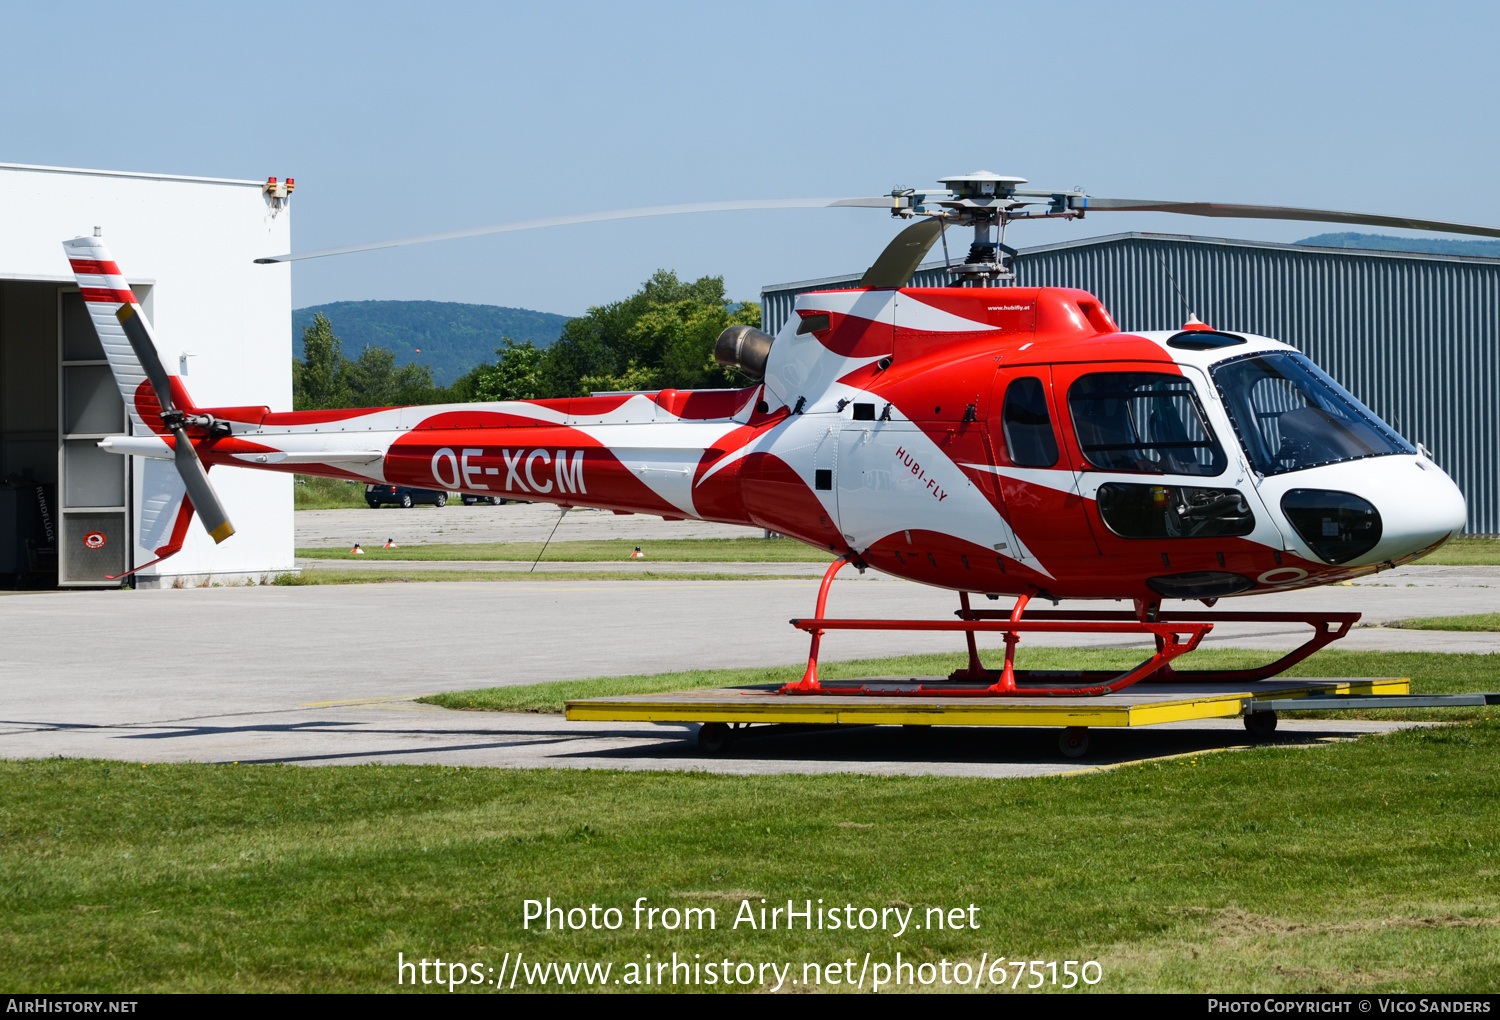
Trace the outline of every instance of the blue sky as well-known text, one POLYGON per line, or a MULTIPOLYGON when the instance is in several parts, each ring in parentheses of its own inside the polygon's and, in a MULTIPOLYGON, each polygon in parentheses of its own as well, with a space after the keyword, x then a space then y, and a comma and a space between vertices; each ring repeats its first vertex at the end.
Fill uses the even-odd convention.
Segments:
MULTIPOLYGON (((1277 3, 799 4, 137 4, 98 12, 7 2, 0 79, 0 161, 252 178, 295 176, 293 233, 298 250, 568 212, 681 202, 879 193, 981 168, 1104 196, 1195 199, 1353 209, 1500 224, 1500 204, 1492 180, 1500 145, 1494 119, 1500 85, 1491 50, 1500 28, 1500 4, 1277 3)), ((313 261, 293 267, 294 304, 391 297, 482 302, 569 313, 626 295, 656 268, 725 276, 733 296, 754 297, 761 284, 863 269, 897 228, 886 214, 864 209, 719 214, 560 228, 313 261)), ((1334 226, 1098 213, 1082 223, 1020 224, 1009 237, 1020 245, 1136 229, 1290 241, 1334 226)))

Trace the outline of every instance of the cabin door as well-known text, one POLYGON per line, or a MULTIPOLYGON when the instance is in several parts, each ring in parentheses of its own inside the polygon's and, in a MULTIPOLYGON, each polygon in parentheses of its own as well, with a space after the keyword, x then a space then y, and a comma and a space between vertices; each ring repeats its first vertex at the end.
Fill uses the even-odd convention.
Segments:
POLYGON ((1073 463, 1061 433, 1060 402, 1053 393, 1051 368, 1044 366, 1024 366, 998 371, 990 403, 989 430, 994 469, 1017 542, 1010 555, 1022 565, 1054 576, 1078 574, 1078 569, 1101 558, 1079 491, 1079 466, 1073 463))

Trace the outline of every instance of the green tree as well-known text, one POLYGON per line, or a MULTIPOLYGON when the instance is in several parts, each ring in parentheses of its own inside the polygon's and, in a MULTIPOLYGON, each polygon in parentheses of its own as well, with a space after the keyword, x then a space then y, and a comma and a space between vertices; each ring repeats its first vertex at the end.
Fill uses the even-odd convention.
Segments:
POLYGON ((495 362, 480 364, 446 388, 434 386, 429 368, 413 364, 396 368, 394 355, 384 347, 367 345, 353 361, 344 356, 329 319, 320 312, 303 331, 305 359, 293 363, 294 405, 298 410, 562 397, 602 390, 688 389, 743 385, 744 380, 714 362, 713 345, 723 329, 733 324, 761 325, 760 306, 754 302, 732 303, 725 298, 723 278, 706 276, 687 283, 668 270, 659 270, 635 293, 620 301, 590 308, 583 316, 566 321, 560 339, 546 350, 504 337, 495 362))
POLYGON ((384 348, 367 345, 356 360, 343 356, 341 340, 334 334, 330 320, 320 313, 303 331, 305 359, 293 361, 294 409, 301 410, 354 407, 376 407, 437 402, 444 398, 445 392, 434 386, 429 367, 411 364, 396 368, 394 354, 384 348))
POLYGON ((320 313, 316 315, 313 324, 303 328, 304 360, 293 359, 294 410, 305 410, 351 406, 343 369, 345 360, 339 338, 334 334, 330 320, 320 313))
POLYGON ((619 375, 609 375, 585 376, 580 381, 580 389, 586 392, 600 391, 607 392, 661 389, 660 382, 661 370, 638 366, 632 359, 619 375))
POLYGON ((535 399, 544 395, 540 375, 543 363, 544 352, 529 341, 519 344, 505 336, 500 347, 494 351, 499 357, 496 364, 482 366, 476 371, 473 385, 468 399, 479 401, 517 400, 535 399))
POLYGON ((427 366, 412 363, 396 368, 394 353, 384 348, 366 345, 357 361, 344 360, 343 372, 351 402, 345 406, 366 407, 392 406, 428 403, 440 398, 427 366))
POLYGON ((682 389, 722 387, 736 385, 735 373, 717 364, 713 357, 713 348, 718 337, 730 324, 745 323, 759 326, 759 305, 741 305, 731 311, 724 303, 685 299, 667 303, 653 304, 636 322, 630 331, 632 340, 638 349, 650 351, 652 360, 658 364, 655 384, 682 389))
POLYGON ((704 277, 692 282, 681 281, 672 271, 658 270, 635 295, 609 305, 591 307, 585 315, 565 323, 561 337, 547 352, 541 372, 542 388, 551 396, 582 394, 592 389, 634 389, 664 386, 686 388, 734 385, 740 382, 713 361, 712 347, 722 329, 734 323, 760 324, 760 306, 746 302, 733 307, 725 297, 723 277, 704 277))

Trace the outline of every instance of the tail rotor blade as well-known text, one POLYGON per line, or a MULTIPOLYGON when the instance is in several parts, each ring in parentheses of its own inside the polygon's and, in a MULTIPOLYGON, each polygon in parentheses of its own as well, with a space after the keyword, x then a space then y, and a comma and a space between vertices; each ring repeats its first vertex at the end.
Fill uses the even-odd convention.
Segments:
POLYGON ((173 462, 186 488, 187 495, 207 531, 217 544, 234 534, 235 530, 207 475, 207 471, 180 421, 182 416, 171 416, 174 409, 170 380, 145 322, 134 303, 123 303, 116 316, 147 376, 166 420, 175 438, 173 462))
POLYGON ((236 532, 208 478, 206 470, 184 429, 174 429, 175 443, 174 464, 185 485, 188 497, 197 511, 205 528, 218 545, 236 532))
POLYGON ((128 341, 145 371, 162 411, 169 411, 174 408, 171 392, 170 379, 143 318, 139 315, 136 304, 127 302, 122 304, 116 314, 128 341))

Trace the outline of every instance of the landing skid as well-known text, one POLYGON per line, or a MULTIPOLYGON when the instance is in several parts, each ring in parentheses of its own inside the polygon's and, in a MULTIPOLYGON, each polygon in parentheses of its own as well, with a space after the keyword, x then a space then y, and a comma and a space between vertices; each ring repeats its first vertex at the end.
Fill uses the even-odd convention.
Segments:
POLYGON ((831 619, 825 616, 827 597, 834 576, 848 559, 839 559, 830 566, 820 585, 815 618, 790 620, 793 626, 810 633, 811 642, 808 665, 802 680, 782 686, 782 694, 972 697, 1073 697, 1110 695, 1149 678, 1156 683, 1248 683, 1272 678, 1348 633, 1361 613, 1224 612, 1219 613, 1161 612, 1158 603, 1136 602, 1136 611, 1043 610, 1026 613, 1029 596, 1020 595, 1011 611, 973 610, 967 593, 961 593, 957 620, 899 620, 831 619), (819 681, 818 662, 822 635, 828 630, 906 631, 948 631, 965 633, 970 662, 943 681, 915 680, 909 682, 819 681), (1124 673, 1105 671, 1016 670, 1014 663, 1015 649, 1024 633, 1124 634, 1155 638, 1156 651, 1148 659, 1124 673), (1265 666, 1239 670, 1175 670, 1171 662, 1197 647, 1218 622, 1307 623, 1314 633, 1305 643, 1265 666), (978 632, 1002 632, 1006 646, 1003 668, 997 671, 983 666, 975 640, 978 632))

